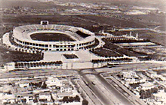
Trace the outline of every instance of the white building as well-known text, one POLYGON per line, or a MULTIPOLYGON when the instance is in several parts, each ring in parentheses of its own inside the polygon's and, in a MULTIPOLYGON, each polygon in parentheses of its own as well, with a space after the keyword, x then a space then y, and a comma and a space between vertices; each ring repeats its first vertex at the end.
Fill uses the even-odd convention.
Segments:
POLYGON ((52 77, 48 77, 48 78, 46 82, 46 83, 48 87, 52 86, 56 86, 61 87, 63 85, 61 80, 57 79, 59 78, 52 77))
POLYGON ((44 99, 48 101, 51 101, 51 96, 50 92, 45 92, 43 93, 39 93, 39 100, 42 99, 44 99))
POLYGON ((126 71, 121 73, 123 76, 123 78, 129 78, 138 77, 136 73, 137 72, 131 71, 126 71))
POLYGON ((72 87, 65 86, 67 87, 62 86, 60 89, 61 93, 64 92, 68 93, 72 92, 73 88, 72 90, 72 87))
POLYGON ((155 87, 155 85, 154 84, 150 82, 147 82, 143 84, 140 84, 140 88, 143 90, 147 90, 155 87))
POLYGON ((159 102, 160 102, 161 105, 166 105, 166 92, 163 91, 165 90, 161 90, 157 93, 152 94, 154 95, 156 101, 159 102))

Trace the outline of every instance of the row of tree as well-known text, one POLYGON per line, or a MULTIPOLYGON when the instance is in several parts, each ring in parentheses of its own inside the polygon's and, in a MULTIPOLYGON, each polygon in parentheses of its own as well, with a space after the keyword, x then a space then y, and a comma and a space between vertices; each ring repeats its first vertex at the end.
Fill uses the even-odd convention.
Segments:
POLYGON ((133 60, 129 58, 119 58, 115 59, 111 58, 109 59, 94 59, 90 62, 95 63, 108 62, 131 62, 133 60))
POLYGON ((23 67, 21 68, 28 67, 33 67, 46 66, 51 66, 56 65, 54 66, 62 64, 62 61, 56 61, 54 62, 31 62, 33 63, 29 62, 31 63, 26 62, 18 63, 16 61, 15 66, 17 68, 23 67))
POLYGON ((63 97, 64 98, 60 101, 67 103, 72 102, 80 102, 80 98, 77 94, 75 97, 71 97, 67 96, 63 97))

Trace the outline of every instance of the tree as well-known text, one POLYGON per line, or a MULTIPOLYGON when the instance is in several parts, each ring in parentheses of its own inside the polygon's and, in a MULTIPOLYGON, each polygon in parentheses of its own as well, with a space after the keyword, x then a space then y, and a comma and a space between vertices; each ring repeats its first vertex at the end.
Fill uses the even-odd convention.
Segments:
POLYGON ((69 97, 68 100, 69 102, 73 102, 74 100, 74 98, 73 97, 69 97))
POLYGON ((144 90, 140 90, 139 95, 140 93, 140 98, 143 99, 145 99, 145 91, 144 90))
POLYGON ((166 88, 165 87, 164 92, 166 92, 166 88))
POLYGON ((65 102, 69 103, 68 102, 68 96, 64 96, 66 97, 63 97, 62 101, 65 102))
POLYGON ((41 87, 41 88, 46 89, 47 88, 47 84, 44 82, 46 81, 44 81, 41 87))
POLYGON ((80 98, 77 94, 75 97, 75 101, 78 102, 80 102, 80 98))
POLYGON ((156 88, 152 88, 151 91, 153 93, 157 93, 158 92, 158 88, 154 87, 156 88))
POLYGON ((88 102, 85 98, 84 100, 83 98, 82 105, 88 105, 88 102))

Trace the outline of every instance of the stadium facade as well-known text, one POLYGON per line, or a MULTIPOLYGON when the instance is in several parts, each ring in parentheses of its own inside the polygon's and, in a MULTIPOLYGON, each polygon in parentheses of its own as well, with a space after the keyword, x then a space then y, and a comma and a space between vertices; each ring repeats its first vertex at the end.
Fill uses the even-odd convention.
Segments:
MULTIPOLYGON (((73 51, 81 49, 87 48, 95 43, 95 34, 85 29, 78 27, 68 26, 64 25, 48 24, 35 24, 33 25, 27 25, 21 26, 14 28, 13 33, 8 33, 9 39, 11 40, 10 43, 15 46, 14 50, 25 51, 25 50, 28 51, 29 50, 45 52, 43 51, 73 51)), ((6 43, 6 40, 3 40, 3 44, 4 44, 8 47, 10 47, 10 45, 6 43)), ((6 35, 2 36, 5 37, 6 37, 6 35)))

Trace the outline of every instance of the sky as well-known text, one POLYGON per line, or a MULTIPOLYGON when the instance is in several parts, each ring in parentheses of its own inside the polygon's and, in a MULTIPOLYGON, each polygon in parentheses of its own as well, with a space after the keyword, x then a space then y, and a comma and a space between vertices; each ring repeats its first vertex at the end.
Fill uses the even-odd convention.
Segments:
MULTIPOLYGON (((166 0, 75 0, 78 1, 85 1, 83 2, 90 1, 138 1, 151 2, 162 2, 160 3, 166 2, 166 0)), ((3 1, 19 1, 17 0, 0 0, 0 2, 3 1)), ((36 1, 34 0, 18 0, 21 1, 36 1)), ((73 1, 71 0, 62 0, 63 1, 73 1)), ((61 0, 56 0, 59 1, 61 1, 61 0)), ((55 1, 57 1, 55 0, 53 0, 55 1)))
MULTIPOLYGON (((166 6, 166 0, 57 0, 58 1, 64 1, 69 2, 69 1, 84 2, 98 2, 99 3, 105 1, 110 2, 114 1, 119 2, 134 2, 132 3, 137 2, 141 2, 143 4, 150 4, 157 5, 161 6, 159 5, 166 6)), ((5 4, 7 4, 3 2, 14 1, 38 1, 36 0, 0 0, 0 7, 5 4)), ((164 7, 165 9, 166 11, 166 7, 164 7)), ((55 0, 53 0, 55 1, 57 1, 55 0)))

